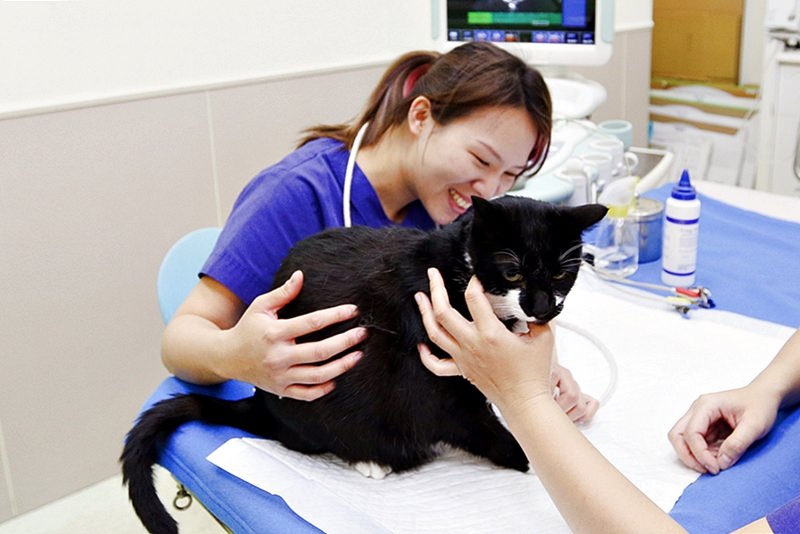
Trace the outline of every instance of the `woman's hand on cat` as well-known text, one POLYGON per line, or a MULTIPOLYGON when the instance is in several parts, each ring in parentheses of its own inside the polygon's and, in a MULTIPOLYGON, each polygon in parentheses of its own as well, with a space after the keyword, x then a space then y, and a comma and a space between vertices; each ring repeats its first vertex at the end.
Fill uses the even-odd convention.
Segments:
POLYGON ((473 320, 469 321, 451 306, 441 275, 434 268, 429 271, 431 299, 421 293, 416 296, 426 330, 431 340, 451 356, 453 360, 438 360, 423 343, 419 347, 420 355, 434 373, 442 375, 461 375, 481 390, 499 408, 525 402, 540 395, 552 395, 551 378, 554 349, 554 339, 549 326, 531 325, 529 334, 519 335, 510 332, 496 317, 479 281, 473 276, 465 292, 465 298, 473 320))
POLYGON ((553 368, 551 383, 556 392, 555 397, 556 401, 573 422, 578 423, 588 423, 594 416, 599 408, 599 401, 589 395, 582 392, 580 387, 570 371, 566 368, 556 363, 553 368))
POLYGON ((256 298, 229 332, 234 340, 234 349, 228 353, 236 355, 226 363, 231 369, 225 375, 250 383, 262 389, 281 396, 302 400, 314 400, 332 391, 335 386, 334 379, 354 366, 362 356, 361 351, 356 351, 322 365, 318 364, 360 343, 366 336, 366 329, 358 327, 320 341, 297 343, 296 339, 336 323, 351 319, 358 314, 354 305, 343 305, 288 319, 279 319, 276 313, 299 294, 303 281, 302 273, 298 270, 282 286, 256 298))

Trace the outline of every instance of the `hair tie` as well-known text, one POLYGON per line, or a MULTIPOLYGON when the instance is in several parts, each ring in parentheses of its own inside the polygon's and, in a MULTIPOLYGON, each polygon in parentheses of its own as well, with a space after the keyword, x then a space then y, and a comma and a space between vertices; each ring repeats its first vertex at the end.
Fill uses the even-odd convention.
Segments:
POLYGON ((411 70, 404 81, 402 94, 403 98, 407 98, 411 93, 419 78, 425 74, 430 68, 430 64, 426 63, 418 66, 411 70))

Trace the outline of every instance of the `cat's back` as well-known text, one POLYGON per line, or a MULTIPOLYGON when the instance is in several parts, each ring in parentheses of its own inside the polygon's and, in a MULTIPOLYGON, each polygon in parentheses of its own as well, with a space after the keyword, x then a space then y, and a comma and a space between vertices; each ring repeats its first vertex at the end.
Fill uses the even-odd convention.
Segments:
POLYGON ((287 261, 302 261, 308 258, 329 258, 342 257, 343 262, 359 253, 368 253, 372 256, 390 254, 395 251, 406 252, 407 248, 424 239, 427 233, 421 230, 403 227, 390 227, 376 228, 364 226, 330 228, 313 235, 297 243, 290 252, 287 261))
POLYGON ((412 252, 414 247, 426 238, 427 233, 421 230, 402 227, 375 228, 363 226, 341 227, 328 229, 313 235, 295 244, 283 262, 275 278, 273 286, 281 285, 297 268, 308 274, 325 271, 338 271, 342 274, 354 275, 366 264, 382 261, 390 261, 389 258, 408 257, 412 252))
POLYGON ((273 287, 281 286, 297 269, 304 273, 304 285, 300 295, 285 312, 284 316, 296 315, 317 309, 348 303, 362 307, 377 299, 384 299, 389 294, 401 294, 406 292, 402 288, 424 273, 424 266, 417 265, 417 252, 427 241, 429 233, 416 229, 401 227, 374 228, 361 226, 346 228, 332 228, 309 237, 299 242, 294 246, 276 274, 273 287))

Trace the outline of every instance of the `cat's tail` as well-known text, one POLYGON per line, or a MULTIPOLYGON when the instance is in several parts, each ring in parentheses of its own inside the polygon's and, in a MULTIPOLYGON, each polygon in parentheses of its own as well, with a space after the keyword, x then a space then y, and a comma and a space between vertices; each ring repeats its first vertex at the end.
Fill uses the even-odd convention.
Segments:
POLYGON ((176 534, 178 530, 176 521, 170 516, 159 499, 155 489, 152 469, 159 456, 159 447, 182 424, 192 421, 202 421, 207 423, 246 427, 248 418, 252 421, 252 411, 256 408, 253 397, 235 401, 228 401, 202 395, 190 394, 162 400, 143 413, 129 433, 120 459, 122 466, 123 482, 128 484, 129 497, 136 513, 147 530, 154 534, 176 534))

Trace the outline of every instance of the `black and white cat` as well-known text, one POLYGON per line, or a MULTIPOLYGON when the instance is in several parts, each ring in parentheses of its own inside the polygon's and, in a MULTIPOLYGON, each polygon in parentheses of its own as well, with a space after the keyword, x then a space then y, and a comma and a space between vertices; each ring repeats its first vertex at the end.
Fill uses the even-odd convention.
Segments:
POLYGON ((423 367, 416 346, 424 341, 441 356, 447 356, 428 340, 413 294, 428 291, 427 269, 434 266, 442 273, 452 305, 468 317, 463 293, 473 273, 480 279, 498 317, 513 331, 526 331, 528 322, 546 323, 560 313, 564 299, 575 282, 581 259, 581 232, 603 218, 607 208, 597 204, 575 207, 562 207, 509 195, 491 201, 473 198, 473 208, 451 224, 431 232, 396 227, 379 229, 364 227, 328 229, 295 245, 276 275, 273 286, 283 284, 296 269, 304 270, 304 284, 300 295, 279 312, 283 318, 345 303, 356 304, 360 313, 356 319, 330 327, 299 341, 323 338, 358 325, 367 326, 369 334, 359 347, 365 353, 357 365, 338 379, 334 391, 312 403, 286 399, 258 389, 252 397, 232 402, 194 394, 165 399, 143 413, 129 434, 121 458, 123 475, 135 510, 149 532, 177 532, 176 525, 157 498, 152 479, 152 465, 157 461, 159 445, 182 423, 195 420, 238 427, 259 436, 279 440, 285 447, 310 454, 330 452, 353 464, 364 474, 381 477, 389 471, 406 471, 429 461, 436 455, 436 444, 443 443, 458 447, 505 467, 527 472, 528 461, 519 445, 496 417, 483 394, 461 377, 438 378, 423 367))

